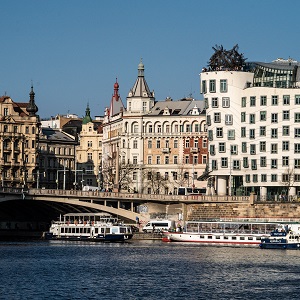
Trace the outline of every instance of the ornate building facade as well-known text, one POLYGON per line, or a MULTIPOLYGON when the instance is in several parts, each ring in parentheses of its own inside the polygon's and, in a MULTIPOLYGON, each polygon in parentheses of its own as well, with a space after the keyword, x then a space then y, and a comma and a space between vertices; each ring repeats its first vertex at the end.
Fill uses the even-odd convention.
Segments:
POLYGON ((29 102, 25 103, 15 102, 8 96, 2 96, 0 99, 0 140, 1 180, 1 186, 6 187, 36 187, 37 183, 37 177, 39 165, 38 162, 38 149, 40 120, 37 114, 38 108, 35 103, 35 94, 32 86, 31 89, 29 102))
POLYGON ((149 88, 144 75, 144 66, 141 61, 138 67, 138 78, 129 93, 126 100, 127 108, 123 106, 118 95, 115 91, 110 108, 106 113, 103 126, 103 163, 110 161, 118 177, 116 184, 130 191, 142 193, 176 193, 179 186, 201 187, 206 186, 206 182, 197 182, 197 177, 202 174, 205 169, 207 161, 207 136, 205 122, 204 102, 191 99, 183 99, 174 102, 170 97, 163 101, 155 101, 155 95, 149 88), (111 110, 116 107, 116 103, 118 103, 117 109, 111 110), (122 184, 123 179, 127 184, 122 184))

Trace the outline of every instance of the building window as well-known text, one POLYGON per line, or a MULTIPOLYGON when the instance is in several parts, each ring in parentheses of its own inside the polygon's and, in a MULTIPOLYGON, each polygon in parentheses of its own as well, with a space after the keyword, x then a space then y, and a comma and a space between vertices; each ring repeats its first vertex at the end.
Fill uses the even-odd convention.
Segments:
POLYGON ((255 114, 251 114, 249 115, 250 119, 249 121, 250 123, 251 124, 255 124, 255 114))
POLYGON ((134 177, 132 177, 135 182, 137 179, 137 173, 135 170, 132 175, 134 177))
POLYGON ((210 126, 211 124, 211 117, 212 116, 208 115, 207 114, 206 119, 207 126, 210 126))
POLYGON ((143 111, 144 113, 147 109, 147 102, 143 102, 143 111))
POLYGON ((260 114, 260 121, 266 121, 267 113, 266 111, 261 111, 260 114))
POLYGON ((216 129, 216 137, 218 138, 222 138, 223 136, 223 128, 221 127, 222 128, 219 127, 217 128, 216 129))
POLYGON ((238 160, 233 160, 233 169, 235 170, 239 170, 240 168, 240 161, 238 160))
POLYGON ((282 129, 282 135, 285 136, 289 136, 290 127, 288 126, 283 126, 282 129))
POLYGON ((299 138, 300 136, 300 128, 295 128, 295 136, 294 134, 295 138, 299 138))
POLYGON ((194 165, 198 164, 198 157, 199 156, 195 155, 193 157, 193 163, 194 165))
POLYGON ((266 126, 260 126, 260 136, 266 136, 266 126))
POLYGON ((241 122, 245 122, 246 120, 246 113, 245 112, 241 112, 241 122))
POLYGON ((277 174, 271 174, 271 182, 277 182, 277 174))
POLYGON ((278 151, 278 145, 276 144, 271 144, 271 152, 272 154, 276 154, 278 151))
POLYGON ((294 153, 300 153, 300 144, 299 143, 295 143, 294 146, 294 153))
POLYGON ((208 109, 209 107, 209 103, 208 98, 205 98, 204 101, 204 105, 205 109, 208 109))
POLYGON ((262 106, 266 106, 267 104, 267 97, 265 96, 261 96, 260 99, 260 105, 262 106))
POLYGON ((133 129, 133 133, 138 133, 138 124, 134 124, 133 129))
POLYGON ((250 99, 250 106, 253 106, 251 107, 256 106, 256 97, 255 96, 251 96, 250 99))
POLYGON ((157 132, 160 133, 162 132, 162 127, 163 126, 159 125, 157 127, 157 132))
POLYGON ((243 153, 247 153, 247 143, 246 142, 242 142, 242 151, 243 153))
POLYGON ((250 129, 249 134, 249 138, 251 139, 255 139, 255 129, 250 129))
POLYGON ((227 168, 228 166, 228 161, 227 157, 222 157, 221 160, 221 167, 223 168, 227 168))
POLYGON ((290 105, 290 96, 288 95, 284 95, 283 98, 283 104, 286 105, 290 105))
POLYGON ((229 108, 230 106, 230 98, 228 97, 222 97, 222 107, 225 108, 229 108))
POLYGON ((277 169, 277 159, 271 159, 271 169, 277 169))
POLYGON ((204 93, 202 94, 207 93, 207 89, 206 80, 202 80, 201 89, 201 93, 204 93))
POLYGON ((203 148, 207 148, 207 141, 208 140, 204 139, 202 141, 202 146, 203 148))
POLYGON ((249 167, 248 158, 249 157, 244 157, 243 160, 243 166, 244 168, 248 168, 249 167))
POLYGON ((137 160, 138 160, 136 155, 134 155, 133 158, 133 164, 137 165, 135 164, 137 164, 137 160))
POLYGON ((178 156, 176 155, 174 155, 173 160, 174 160, 174 164, 178 164, 178 156))
POLYGON ((215 145, 210 145, 210 152, 209 150, 210 154, 211 155, 215 155, 215 145))
POLYGON ((242 97, 241 100, 241 107, 246 107, 246 97, 242 97))
POLYGON ((156 164, 160 164, 160 156, 156 156, 156 164))
POLYGON ((208 140, 211 141, 213 140, 213 131, 212 130, 208 130, 208 140))
POLYGON ((300 113, 295 113, 295 118, 294 122, 297 123, 299 123, 300 121, 300 113))
POLYGON ((216 123, 220 123, 221 121, 221 113, 217 112, 219 113, 214 113, 214 122, 216 123))
POLYGON ((257 160, 256 159, 252 159, 251 162, 251 168, 252 170, 256 170, 257 168, 257 160))
POLYGON ((296 105, 300 105, 300 95, 295 95, 295 103, 296 105))
POLYGON ((289 156, 283 156, 282 159, 282 166, 284 166, 288 167, 289 165, 289 156))
POLYGON ((260 144, 260 152, 266 152, 266 142, 265 141, 261 141, 260 144))
POLYGON ((214 80, 210 80, 209 83, 209 92, 212 92, 210 93, 216 92, 216 81, 214 80))
POLYGON ((233 115, 231 114, 226 114, 225 117, 225 124, 228 125, 232 125, 233 123, 233 115))
POLYGON ((276 113, 272 113, 271 116, 271 123, 278 123, 278 114, 276 113))
POLYGON ((218 98, 217 97, 213 97, 212 100, 212 108, 217 108, 218 106, 218 98))
POLYGON ((8 116, 9 115, 9 111, 8 108, 4 108, 4 116, 8 116))
POLYGON ((207 156, 206 155, 202 155, 202 164, 207 164, 207 156))
POLYGON ((294 162, 294 167, 295 169, 299 169, 300 167, 300 159, 295 159, 294 162))
POLYGON ((246 137, 246 127, 241 127, 241 137, 246 137))
POLYGON ((225 143, 224 142, 220 142, 219 145, 219 152, 221 153, 225 153, 225 143))
POLYGON ((185 141, 185 148, 189 148, 190 146, 190 141, 191 140, 187 139, 185 141))
POLYGON ((174 148, 178 148, 178 140, 174 140, 174 148))
POLYGON ((137 140, 134 140, 133 143, 133 149, 137 149, 138 148, 138 144, 137 140))
POLYGON ((150 166, 152 163, 152 156, 148 156, 147 158, 147 162, 150 166))
POLYGON ((247 174, 245 177, 245 181, 248 183, 250 183, 250 175, 247 174))
POLYGON ((148 148, 151 149, 152 147, 152 140, 148 140, 148 148))
POLYGON ((267 182, 267 175, 265 174, 261 174, 261 182, 267 182))
POLYGON ((230 145, 230 154, 233 155, 237 155, 238 153, 238 146, 236 145, 230 145))
POLYGON ((157 140, 156 143, 156 147, 158 150, 161 146, 160 140, 157 140))
POLYGON ((273 95, 272 98, 272 103, 273 107, 274 105, 278 105, 278 96, 277 95, 273 95))
POLYGON ((153 125, 151 123, 148 128, 149 129, 149 133, 152 133, 153 131, 153 125))
POLYGON ((271 138, 278 138, 278 129, 276 128, 272 128, 271 131, 271 138))
POLYGON ((217 160, 212 160, 212 168, 213 170, 217 170, 217 160))
POLYGON ((190 124, 186 124, 186 132, 191 132, 191 125, 190 124))
POLYGON ((194 147, 197 148, 198 148, 198 140, 196 139, 194 139, 194 147))
POLYGON ((169 164, 169 156, 165 156, 165 164, 169 164))
POLYGON ((267 165, 267 160, 265 156, 261 156, 263 157, 260 157, 260 167, 266 167, 267 165))
POLYGON ((220 92, 222 93, 223 92, 227 92, 227 80, 225 79, 221 79, 220 82, 220 92))
POLYGON ((285 151, 289 151, 289 141, 283 141, 282 144, 282 150, 285 151))
POLYGON ((92 153, 88 153, 87 156, 88 160, 92 160, 92 153))
POLYGON ((189 155, 185 156, 185 163, 187 164, 191 163, 189 161, 189 156, 187 156, 189 155))
POLYGON ((258 175, 257 174, 253 174, 253 182, 257 182, 258 180, 258 175))
POLYGON ((228 140, 235 140, 235 131, 233 128, 232 130, 228 130, 228 140))
POLYGON ((250 144, 250 153, 251 155, 255 155, 256 153, 256 145, 254 144, 250 144))

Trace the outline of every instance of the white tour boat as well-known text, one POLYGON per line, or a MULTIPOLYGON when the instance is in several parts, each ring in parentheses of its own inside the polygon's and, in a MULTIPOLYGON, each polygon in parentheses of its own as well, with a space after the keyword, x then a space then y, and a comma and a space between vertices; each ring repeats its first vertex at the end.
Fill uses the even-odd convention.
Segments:
POLYGON ((178 242, 183 242, 200 243, 210 245, 220 245, 245 246, 260 245, 262 238, 266 238, 270 236, 270 232, 275 229, 279 222, 274 221, 243 219, 234 219, 230 220, 209 221, 207 220, 201 221, 187 221, 182 231, 177 229, 176 231, 167 231, 163 232, 163 241, 178 242))
POLYGON ((130 226, 118 223, 118 220, 110 215, 105 213, 70 213, 65 215, 58 221, 53 221, 48 232, 44 234, 45 239, 63 240, 104 241, 108 241, 110 242, 130 240, 133 236, 133 234, 130 226))

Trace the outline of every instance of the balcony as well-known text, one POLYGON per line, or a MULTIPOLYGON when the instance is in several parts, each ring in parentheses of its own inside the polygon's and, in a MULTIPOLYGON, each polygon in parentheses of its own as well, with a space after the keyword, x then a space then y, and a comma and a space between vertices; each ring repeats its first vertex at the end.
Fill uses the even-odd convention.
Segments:
POLYGON ((162 152, 165 153, 170 153, 170 148, 162 148, 162 152))
POLYGON ((190 147, 190 152, 193 153, 198 153, 198 147, 192 147, 191 149, 190 147))

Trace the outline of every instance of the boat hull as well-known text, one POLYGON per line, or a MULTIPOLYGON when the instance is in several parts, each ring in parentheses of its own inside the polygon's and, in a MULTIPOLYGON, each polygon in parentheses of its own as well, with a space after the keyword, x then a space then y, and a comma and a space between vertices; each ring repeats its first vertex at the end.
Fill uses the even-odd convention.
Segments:
POLYGON ((123 242, 132 239, 133 235, 134 234, 114 234, 102 235, 100 234, 94 237, 82 236, 58 236, 48 232, 49 233, 45 233, 44 238, 47 240, 56 240, 75 241, 80 241, 99 242, 123 242))
POLYGON ((248 235, 218 234, 196 233, 191 233, 169 232, 164 232, 163 241, 174 242, 178 242, 197 243, 206 245, 235 246, 256 246, 260 245, 262 237, 267 237, 267 235, 263 236, 259 235, 248 235))

